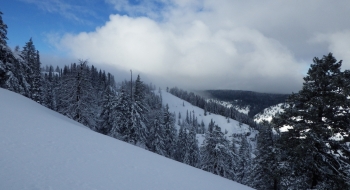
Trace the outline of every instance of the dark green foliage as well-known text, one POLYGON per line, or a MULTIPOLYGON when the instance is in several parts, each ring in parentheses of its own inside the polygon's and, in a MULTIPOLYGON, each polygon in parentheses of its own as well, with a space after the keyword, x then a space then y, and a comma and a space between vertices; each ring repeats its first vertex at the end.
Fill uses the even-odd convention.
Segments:
POLYGON ((97 112, 97 105, 94 93, 90 93, 94 90, 89 79, 89 68, 86 61, 80 61, 79 64, 72 64, 71 71, 65 75, 64 75, 60 85, 58 97, 59 101, 59 112, 74 120, 79 122, 89 127, 94 130, 96 130, 97 112))
POLYGON ((167 154, 165 148, 165 141, 164 139, 165 135, 164 126, 161 124, 163 123, 161 119, 162 113, 160 112, 158 112, 153 120, 153 124, 150 130, 149 137, 149 150, 153 152, 161 155, 164 156, 167 154))
POLYGON ((196 138, 196 133, 194 127, 192 127, 186 136, 186 148, 184 158, 184 163, 194 167, 198 167, 200 162, 198 142, 196 138))
POLYGON ((132 113, 132 127, 136 129, 134 129, 135 134, 132 135, 134 139, 135 144, 136 144, 141 147, 145 147, 147 142, 148 132, 148 130, 146 126, 147 120, 146 116, 149 110, 149 108, 147 104, 146 105, 145 92, 145 88, 146 88, 142 81, 141 82, 140 77, 139 74, 135 82, 135 88, 132 99, 132 103, 131 107, 132 113))
POLYGON ((279 162, 278 161, 279 152, 276 144, 276 140, 277 136, 273 134, 271 126, 269 123, 265 122, 260 129, 259 134, 257 138, 257 154, 252 163, 251 168, 251 172, 248 179, 246 184, 252 187, 260 190, 271 189, 276 189, 279 181, 279 171, 277 170, 279 162))
POLYGON ((224 117, 233 119, 248 125, 253 128, 257 128, 258 127, 256 123, 254 122, 252 118, 251 118, 245 114, 239 112, 235 109, 231 107, 231 108, 226 107, 214 101, 207 101, 202 97, 198 95, 196 95, 192 92, 189 93, 176 87, 170 89, 169 92, 174 95, 180 98, 189 102, 193 105, 197 106, 203 109, 204 111, 204 115, 206 115, 212 113, 224 116, 224 117))
POLYGON ((251 148, 249 142, 248 144, 247 136, 245 136, 244 133, 241 137, 240 147, 238 151, 239 160, 237 168, 238 172, 237 173, 236 181, 240 182, 241 183, 246 184, 248 183, 247 180, 250 173, 251 161, 251 148))
POLYGON ((350 152, 345 143, 349 141, 347 138, 350 130, 350 102, 349 98, 350 71, 340 72, 341 61, 337 62, 331 53, 321 59, 315 57, 313 63, 307 74, 304 78, 303 89, 297 93, 290 96, 287 101, 289 107, 277 118, 273 121, 276 126, 280 128, 284 126, 292 126, 292 128, 282 134, 279 140, 281 148, 283 165, 288 166, 289 172, 282 176, 281 185, 301 189, 350 189, 350 152), (335 135, 346 137, 341 139, 334 139, 335 135))
POLYGON ((116 111, 117 101, 117 97, 115 93, 113 91, 110 86, 107 86, 105 90, 104 89, 102 104, 102 111, 100 115, 100 123, 97 129, 97 131, 101 133, 106 135, 110 134, 113 128, 117 126, 117 118, 118 114, 116 111))
POLYGON ((235 176, 234 171, 233 164, 234 158, 234 154, 229 148, 229 141, 225 138, 223 133, 222 133, 220 128, 216 124, 212 130, 213 131, 208 131, 205 135, 205 139, 201 148, 200 149, 201 157, 201 161, 200 168, 204 170, 212 173, 226 178, 231 179, 235 176))
POLYGON ((209 94, 209 97, 220 100, 230 102, 234 105, 238 106, 239 107, 244 107, 249 106, 250 110, 248 114, 251 118, 252 117, 266 108, 277 104, 280 103, 284 102, 289 95, 285 94, 262 93, 249 91, 233 90, 208 90, 203 92, 205 92, 205 94, 209 94))
POLYGON ((167 103, 164 109, 163 117, 164 135, 164 143, 165 155, 170 158, 173 158, 175 152, 176 140, 177 131, 175 127, 175 114, 171 114, 169 111, 169 107, 167 103))
POLYGON ((0 46, 7 46, 7 25, 3 22, 2 18, 2 14, 3 14, 0 10, 0 46))

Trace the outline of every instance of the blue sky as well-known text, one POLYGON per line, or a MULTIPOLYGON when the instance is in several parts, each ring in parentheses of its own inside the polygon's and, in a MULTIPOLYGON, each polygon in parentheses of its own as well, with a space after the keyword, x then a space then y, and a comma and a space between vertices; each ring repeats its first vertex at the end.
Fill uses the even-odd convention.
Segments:
POLYGON ((76 33, 84 31, 93 31, 96 27, 104 24, 108 19, 109 15, 116 12, 113 7, 103 1, 91 1, 79 0, 67 2, 61 1, 12 0, 8 1, 2 1, 0 4, 0 9, 4 14, 3 19, 8 26, 8 45, 11 47, 18 45, 22 47, 31 37, 36 45, 36 48, 42 52, 52 53, 57 52, 56 48, 51 45, 47 38, 48 35, 53 34, 76 33))
POLYGON ((21 47, 32 37, 36 47, 41 53, 41 58, 44 65, 69 64, 75 60, 86 59, 92 64, 118 71, 116 75, 127 73, 131 69, 160 86, 177 86, 190 89, 232 89, 271 92, 291 93, 301 89, 302 79, 314 57, 320 57, 332 51, 337 59, 343 59, 343 69, 350 69, 350 23, 348 23, 350 2, 346 1, 311 0, 307 1, 252 0, 248 1, 234 0, 151 0, 147 1, 135 0, 74 0, 5 0, 0 2, 0 10, 4 13, 3 20, 8 26, 8 45, 13 49, 17 44, 21 47))

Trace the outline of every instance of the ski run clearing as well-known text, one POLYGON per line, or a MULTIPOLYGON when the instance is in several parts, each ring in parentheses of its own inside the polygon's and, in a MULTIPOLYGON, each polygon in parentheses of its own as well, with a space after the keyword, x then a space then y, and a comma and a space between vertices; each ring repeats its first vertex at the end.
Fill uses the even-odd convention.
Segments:
MULTIPOLYGON (((243 190, 251 188, 212 174, 166 158, 129 144, 94 132, 80 124, 42 106, 22 96, 0 88, 0 189, 13 190, 24 190, 28 189, 45 190, 91 190, 118 189, 127 190, 148 189, 152 190, 175 189, 196 189, 200 190, 211 189, 232 189, 243 190)), ((247 130, 247 126, 236 126, 237 122, 233 121, 224 125, 220 119, 215 120, 218 116, 212 114, 202 118, 207 125, 212 117, 218 125, 222 125, 223 130, 227 129, 229 133, 247 130)), ((169 105, 172 111, 179 112, 177 102, 169 100, 169 105)), ((203 114, 199 110, 185 103, 189 111, 193 110, 198 114, 203 114)), ((167 101, 173 97, 164 92, 162 100, 167 101)))

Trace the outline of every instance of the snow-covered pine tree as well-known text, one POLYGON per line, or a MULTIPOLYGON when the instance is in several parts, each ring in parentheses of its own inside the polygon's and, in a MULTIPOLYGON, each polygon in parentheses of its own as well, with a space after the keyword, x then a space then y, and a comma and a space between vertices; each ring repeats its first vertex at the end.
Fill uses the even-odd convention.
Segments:
POLYGON ((215 122, 211 119, 211 120, 208 126, 208 131, 211 132, 215 126, 215 122))
POLYGON ((236 181, 240 182, 241 183, 246 184, 247 180, 249 176, 251 163, 251 148, 249 142, 248 144, 247 136, 244 134, 241 135, 241 140, 240 147, 238 151, 238 154, 240 158, 238 166, 237 176, 236 181))
MULTIPOLYGON (((117 127, 117 118, 118 114, 116 111, 117 102, 117 98, 115 93, 111 88, 110 86, 107 86, 103 93, 102 106, 102 111, 100 115, 100 122, 97 131, 101 133, 106 135, 110 133, 113 128, 113 127, 117 127)), ((116 135, 111 135, 114 136, 116 135)))
POLYGON ((8 41, 7 34, 7 28, 8 28, 6 24, 3 21, 2 16, 3 14, 0 10, 0 46, 7 46, 7 39, 8 41))
POLYGON ((224 136, 219 126, 215 125, 211 131, 209 130, 206 132, 204 141, 202 146, 200 149, 201 161, 200 168, 204 170, 223 177, 230 179, 235 175, 232 167, 231 169, 233 158, 233 154, 229 147, 229 142, 224 136))
POLYGON ((72 64, 70 73, 65 75, 61 82, 60 91, 60 95, 59 99, 61 100, 59 110, 59 112, 74 120, 78 121, 84 125, 89 127, 94 130, 96 129, 96 123, 97 119, 96 106, 97 106, 95 96, 94 98, 93 88, 89 79, 89 69, 86 61, 80 60, 78 65, 72 64))
MULTIPOLYGON (((187 140, 187 134, 186 129, 182 126, 180 126, 179 133, 177 138, 176 149, 174 157, 174 159, 180 162, 183 162, 185 157, 186 152, 187 140)), ((184 121, 183 123, 185 123, 184 121)))
POLYGON ((170 158, 173 158, 175 152, 176 142, 177 131, 175 127, 175 115, 174 115, 169 112, 169 107, 167 103, 164 109, 163 118, 164 134, 164 143, 165 155, 170 158))
POLYGON ((126 87, 123 86, 122 85, 117 97, 117 101, 115 109, 116 124, 112 126, 114 127, 109 131, 108 135, 117 138, 126 142, 131 142, 129 141, 130 137, 130 133, 129 129, 131 117, 130 100, 130 95, 126 93, 125 88, 126 87))
POLYGON ((248 185, 259 190, 267 189, 271 189, 275 190, 279 189, 278 186, 280 174, 278 169, 279 165, 279 160, 278 158, 279 152, 276 145, 276 135, 274 135, 272 130, 271 124, 265 121, 259 131, 259 134, 257 138, 257 154, 253 161, 247 185, 248 185))
POLYGON ((38 95, 36 94, 39 89, 37 87, 39 86, 39 82, 36 77, 38 72, 40 73, 40 65, 39 67, 39 71, 38 70, 37 72, 38 59, 37 55, 38 55, 31 37, 30 40, 26 43, 21 52, 21 56, 23 61, 23 69, 25 73, 25 79, 27 83, 28 81, 28 87, 29 92, 27 92, 26 96, 36 101, 37 101, 38 97, 38 95))
POLYGON ((15 48, 15 52, 12 52, 10 48, 7 45, 7 25, 3 22, 2 17, 2 12, 0 12, 0 87, 16 92, 20 94, 29 96, 29 85, 26 80, 27 74, 24 69, 22 59, 19 55, 20 53, 15 48))
POLYGON ((54 90, 57 84, 57 79, 54 75, 54 71, 53 66, 49 66, 48 73, 49 74, 45 74, 42 84, 42 104, 50 109, 57 111, 56 101, 56 97, 55 90, 54 90))
POLYGON ((184 163, 194 167, 199 167, 200 162, 200 158, 199 151, 198 142, 196 138, 196 134, 195 129, 192 125, 192 129, 191 127, 188 134, 186 137, 187 146, 184 148, 186 148, 185 152, 184 163))
POLYGON ((279 128, 287 126, 292 127, 286 132, 282 132, 279 145, 283 151, 282 156, 283 165, 289 166, 289 171, 282 176, 281 185, 285 187, 297 189, 350 189, 350 151, 345 144, 349 142, 350 122, 350 71, 347 70, 343 72, 340 70, 342 61, 337 62, 331 53, 320 59, 315 57, 306 77, 304 79, 303 88, 297 93, 290 96, 287 100, 289 107, 272 122, 279 128))
POLYGON ((132 99, 132 103, 131 107, 132 113, 131 127, 135 129, 131 130, 135 133, 131 135, 132 141, 138 146, 145 148, 146 146, 147 141, 148 137, 148 130, 146 126, 147 121, 147 117, 146 117, 149 110, 149 109, 145 101, 145 87, 143 83, 140 79, 140 78, 139 74, 135 82, 135 88, 132 99))
POLYGON ((205 125, 202 119, 200 126, 199 127, 199 134, 204 134, 205 132, 205 125))
POLYGON ((149 133, 149 150, 153 152, 161 155, 164 156, 166 155, 164 140, 164 136, 163 125, 162 126, 163 121, 161 120, 162 114, 161 112, 158 112, 155 117, 153 121, 153 125, 152 126, 149 133))
POLYGON ((37 102, 42 104, 43 103, 42 98, 43 98, 42 89, 42 83, 43 83, 41 75, 41 69, 40 71, 41 65, 39 52, 40 51, 36 50, 36 59, 32 66, 32 80, 31 91, 32 95, 31 96, 33 100, 37 102))

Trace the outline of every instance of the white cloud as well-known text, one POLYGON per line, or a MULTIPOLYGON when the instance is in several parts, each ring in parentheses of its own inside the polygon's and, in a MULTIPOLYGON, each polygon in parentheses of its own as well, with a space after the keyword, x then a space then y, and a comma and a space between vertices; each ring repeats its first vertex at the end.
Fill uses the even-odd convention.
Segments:
MULTIPOLYGON (((111 15, 109 21, 92 32, 82 32, 78 34, 66 34, 60 40, 59 44, 77 58, 89 59, 91 62, 107 64, 126 70, 133 69, 154 77, 154 83, 171 86, 176 85, 183 87, 199 89, 203 88, 210 89, 223 88, 262 91, 286 92, 297 91, 302 86, 302 75, 305 71, 305 65, 302 61, 306 55, 310 62, 315 55, 309 56, 310 52, 315 53, 315 43, 307 43, 316 33, 332 31, 326 27, 320 25, 321 21, 315 18, 329 20, 318 8, 327 5, 327 1, 312 1, 308 2, 302 1, 282 2, 271 0, 264 2, 256 1, 248 2, 219 0, 214 2, 209 0, 183 1, 158 0, 154 2, 142 1, 138 4, 131 5, 126 1, 107 0, 119 11, 125 11, 127 15, 111 15), (295 55, 301 54, 301 58, 295 55)), ((331 16, 338 16, 332 12, 335 8, 325 7, 324 11, 331 16)), ((341 27, 339 23, 329 23, 330 27, 336 30, 341 27)), ((335 3, 335 7, 343 7, 343 3, 335 3)), ((324 54, 323 49, 317 49, 324 54)))
POLYGON ((335 57, 339 60, 344 60, 342 64, 342 69, 350 69, 350 30, 344 30, 346 31, 342 31, 329 34, 320 34, 315 37, 312 41, 312 42, 317 43, 326 43, 328 46, 328 50, 333 53, 335 57))

